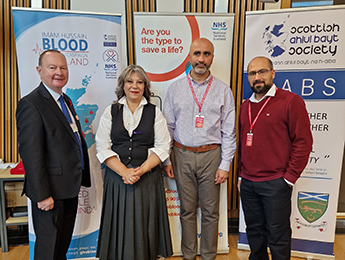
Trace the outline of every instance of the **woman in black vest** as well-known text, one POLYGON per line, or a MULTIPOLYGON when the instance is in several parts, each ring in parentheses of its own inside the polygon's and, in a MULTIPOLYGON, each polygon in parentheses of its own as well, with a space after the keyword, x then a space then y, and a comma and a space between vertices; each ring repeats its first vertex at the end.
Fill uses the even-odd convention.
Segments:
POLYGON ((172 255, 171 239, 167 212, 165 192, 159 163, 167 158, 169 154, 170 138, 165 119, 159 109, 150 103, 150 81, 141 66, 129 65, 121 74, 118 80, 118 86, 116 90, 118 101, 107 107, 101 118, 96 136, 97 156, 100 162, 106 165, 104 181, 103 208, 98 243, 97 256, 104 260, 155 260, 158 256, 167 257, 172 255))

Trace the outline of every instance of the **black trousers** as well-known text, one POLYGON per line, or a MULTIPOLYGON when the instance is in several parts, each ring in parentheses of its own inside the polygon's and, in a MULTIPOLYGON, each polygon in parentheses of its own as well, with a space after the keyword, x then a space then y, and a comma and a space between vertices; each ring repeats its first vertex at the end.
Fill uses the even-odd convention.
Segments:
POLYGON ((246 230, 248 241, 251 251, 249 258, 251 260, 268 260, 267 246, 269 247, 272 256, 272 260, 289 260, 291 253, 291 229, 290 225, 291 205, 291 198, 292 188, 287 184, 283 178, 262 182, 254 182, 242 178, 240 190, 241 199, 245 220, 247 226, 246 230))
POLYGON ((66 260, 66 256, 71 240, 73 232, 77 210, 78 204, 78 197, 74 198, 54 201, 54 208, 49 211, 45 211, 38 209, 37 204, 38 203, 32 202, 32 212, 33 224, 36 236, 34 255, 34 260, 66 260))

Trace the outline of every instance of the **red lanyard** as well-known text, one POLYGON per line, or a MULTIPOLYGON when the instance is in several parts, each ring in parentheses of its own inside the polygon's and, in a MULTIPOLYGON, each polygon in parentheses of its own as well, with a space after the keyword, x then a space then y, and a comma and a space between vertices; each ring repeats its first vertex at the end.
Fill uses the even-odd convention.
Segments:
POLYGON ((271 98, 271 97, 272 96, 268 97, 264 104, 259 111, 254 120, 252 124, 252 122, 251 117, 252 119, 251 114, 251 101, 249 101, 249 105, 248 112, 250 127, 250 133, 252 133, 252 130, 254 126, 258 119, 258 118, 262 111, 265 107, 271 98))
POLYGON ((203 97, 200 103, 200 105, 198 101, 195 93, 191 82, 189 76, 187 76, 188 81, 191 91, 193 95, 193 97, 199 108, 199 116, 201 113, 201 109, 203 105, 205 99, 207 95, 210 88, 211 84, 213 80, 213 75, 211 78, 208 85, 203 97))

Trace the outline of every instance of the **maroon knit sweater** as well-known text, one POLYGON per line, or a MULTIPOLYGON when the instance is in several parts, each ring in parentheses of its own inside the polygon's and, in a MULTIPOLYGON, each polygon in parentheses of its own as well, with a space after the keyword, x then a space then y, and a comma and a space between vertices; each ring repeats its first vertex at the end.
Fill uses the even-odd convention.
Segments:
MULTIPOLYGON (((239 176, 252 181, 267 181, 283 177, 291 183, 295 183, 305 167, 308 161, 309 155, 312 149, 312 135, 310 129, 310 123, 303 99, 299 96, 295 94, 281 89, 277 89, 275 96, 271 98, 262 112, 253 128, 253 141, 252 146, 246 146, 246 139, 250 129, 248 113, 249 98, 240 106, 239 133, 239 176)), ((265 99, 258 103, 251 103, 252 117, 252 122, 267 99, 265 99)))

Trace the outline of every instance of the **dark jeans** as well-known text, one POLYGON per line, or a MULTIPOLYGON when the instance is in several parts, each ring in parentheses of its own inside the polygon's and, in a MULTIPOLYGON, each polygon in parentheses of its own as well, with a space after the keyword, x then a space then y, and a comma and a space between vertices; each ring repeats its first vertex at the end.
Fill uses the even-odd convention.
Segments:
POLYGON ((251 251, 249 260, 268 260, 267 246, 269 247, 272 256, 272 260, 289 260, 291 253, 291 230, 290 226, 291 204, 291 198, 292 188, 287 184, 283 178, 261 182, 253 182, 243 178, 241 182, 240 193, 245 220, 247 226, 246 230, 248 241, 251 251))

